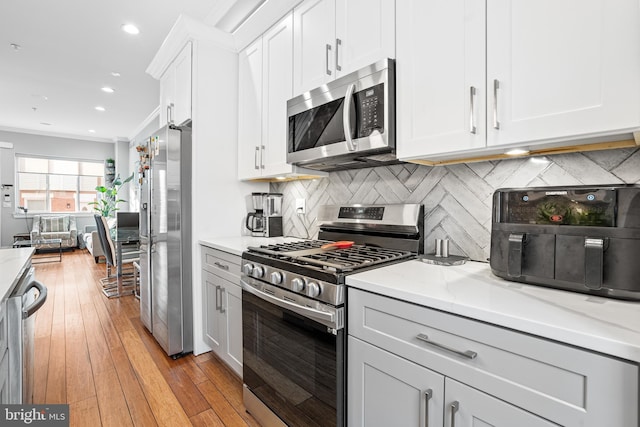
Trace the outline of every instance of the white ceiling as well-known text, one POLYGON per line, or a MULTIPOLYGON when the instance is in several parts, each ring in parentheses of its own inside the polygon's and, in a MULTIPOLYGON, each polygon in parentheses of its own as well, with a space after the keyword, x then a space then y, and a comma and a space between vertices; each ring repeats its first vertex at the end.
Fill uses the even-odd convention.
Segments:
POLYGON ((181 12, 206 23, 230 31, 260 4, 259 0, 3 0, 0 9, 0 129, 92 140, 111 141, 130 138, 142 122, 157 108, 159 100, 159 82, 144 72, 181 12), (134 23, 140 30, 140 34, 133 36, 122 31, 120 26, 125 23, 134 23), (112 94, 101 92, 102 86, 110 86, 116 91, 112 94), (101 112, 94 109, 101 105, 107 111, 101 112), (12 43, 21 45, 17 51, 11 47, 12 43), (121 73, 120 77, 111 76, 111 72, 121 73))

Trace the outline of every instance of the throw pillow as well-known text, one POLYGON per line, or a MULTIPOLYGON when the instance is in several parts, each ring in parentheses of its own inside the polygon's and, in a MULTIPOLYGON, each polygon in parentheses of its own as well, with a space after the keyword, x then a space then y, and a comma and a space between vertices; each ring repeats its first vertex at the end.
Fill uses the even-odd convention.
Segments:
POLYGON ((55 217, 42 217, 41 220, 41 228, 40 226, 42 232, 64 232, 68 231, 69 227, 69 216, 57 216, 55 217))

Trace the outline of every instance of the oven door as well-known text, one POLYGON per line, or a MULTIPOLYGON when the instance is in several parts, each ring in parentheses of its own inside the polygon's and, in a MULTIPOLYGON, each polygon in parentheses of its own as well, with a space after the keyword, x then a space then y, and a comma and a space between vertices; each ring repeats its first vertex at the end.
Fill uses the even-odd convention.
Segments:
POLYGON ((344 426, 344 349, 345 343, 344 328, 336 330, 291 310, 277 305, 261 296, 261 292, 244 282, 242 294, 243 342, 243 381, 251 393, 289 426, 344 426))

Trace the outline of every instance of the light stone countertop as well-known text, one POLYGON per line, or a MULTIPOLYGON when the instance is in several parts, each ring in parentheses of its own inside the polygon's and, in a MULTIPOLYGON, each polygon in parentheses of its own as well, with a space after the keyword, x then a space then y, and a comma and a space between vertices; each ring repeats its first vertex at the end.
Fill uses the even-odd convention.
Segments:
POLYGON ((304 240, 305 239, 294 237, 271 237, 235 236, 230 237, 216 237, 199 239, 200 244, 211 248, 216 249, 239 256, 241 256, 243 251, 250 246, 270 245, 304 240))
POLYGON ((347 276, 346 281, 348 286, 505 327, 622 358, 640 363, 640 302, 630 302, 508 281, 494 276, 488 263, 470 262, 460 266, 437 266, 414 260, 347 276))
POLYGON ((0 249, 0 301, 6 299, 11 294, 25 270, 30 264, 32 254, 34 253, 34 248, 4 248, 0 249))

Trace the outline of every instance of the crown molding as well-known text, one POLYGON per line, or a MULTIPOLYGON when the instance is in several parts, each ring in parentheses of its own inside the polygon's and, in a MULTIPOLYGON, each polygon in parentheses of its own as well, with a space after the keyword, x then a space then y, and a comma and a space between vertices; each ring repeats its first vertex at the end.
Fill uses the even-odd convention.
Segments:
POLYGON ((156 79, 160 79, 168 67, 188 42, 193 41, 207 41, 219 47, 235 53, 235 43, 232 35, 188 16, 181 14, 165 39, 148 67, 147 66, 146 72, 156 79))

